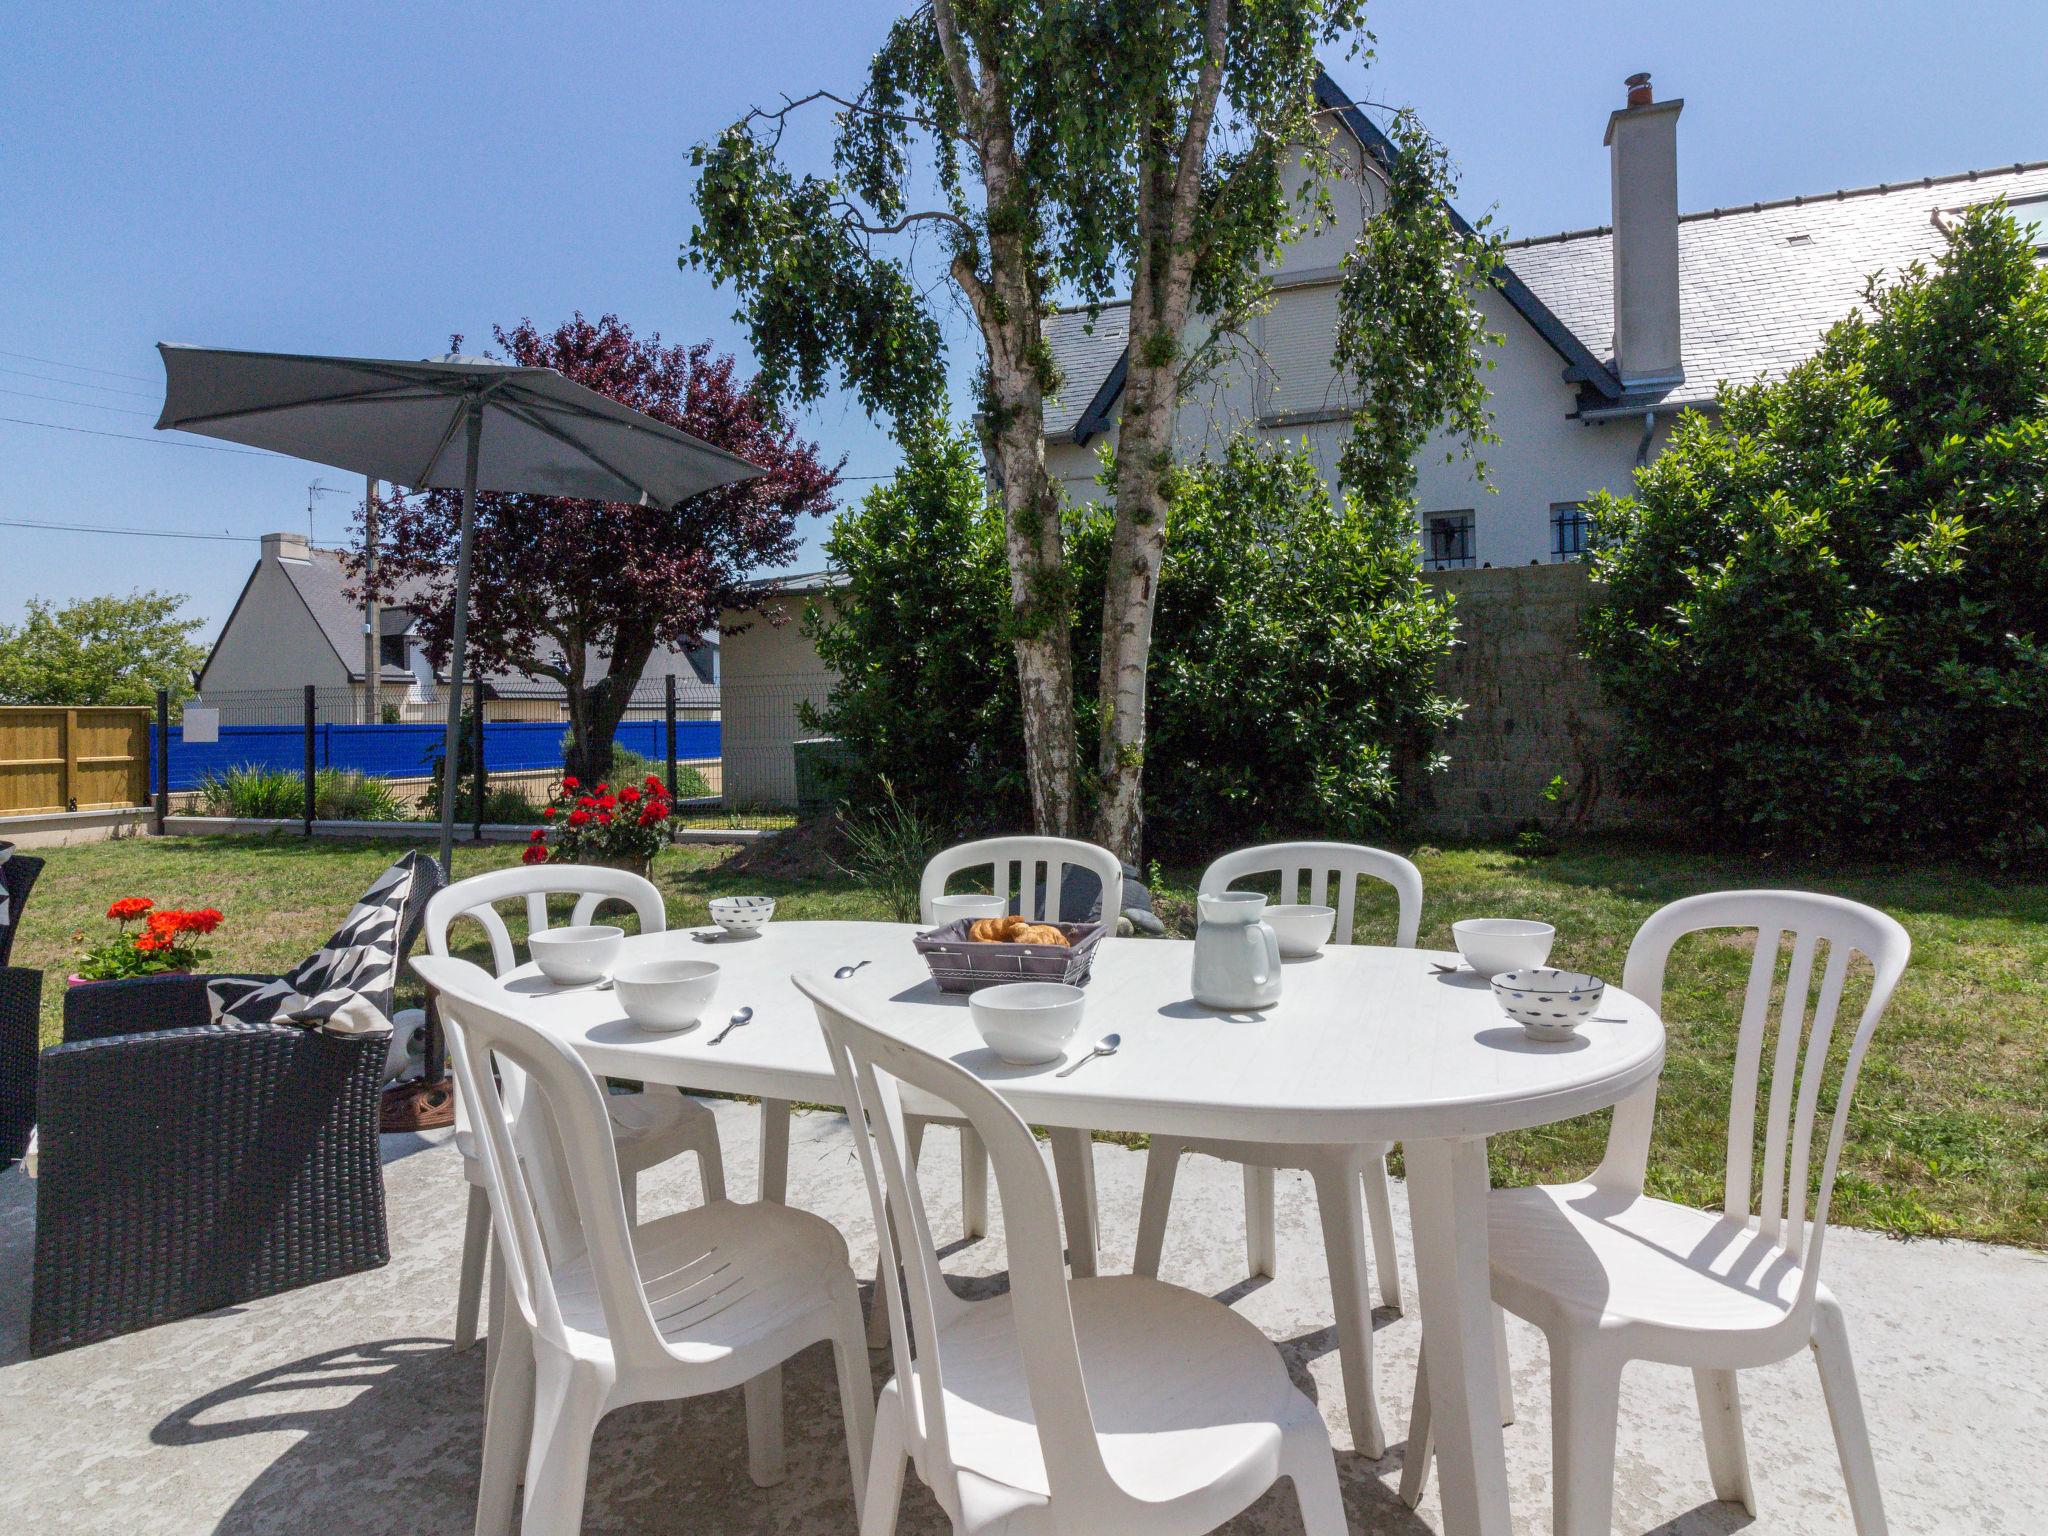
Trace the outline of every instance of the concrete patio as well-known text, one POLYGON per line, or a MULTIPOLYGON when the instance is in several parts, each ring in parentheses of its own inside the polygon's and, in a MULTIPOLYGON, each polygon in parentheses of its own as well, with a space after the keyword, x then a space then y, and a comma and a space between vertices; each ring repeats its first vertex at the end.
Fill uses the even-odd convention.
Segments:
MULTIPOLYGON (((34 1362, 25 1358, 34 1188, 16 1169, 0 1175, 0 1525, 8 1532, 462 1532, 470 1529, 481 1428, 482 1351, 450 1352, 464 1186, 443 1138, 386 1138, 393 1260, 385 1269, 34 1362)), ((1828 1274, 1847 1307, 1893 1531, 2034 1536, 2048 1526, 2048 1257, 1966 1244, 1905 1243, 1847 1230, 1829 1240, 1828 1274)), ((595 1453, 585 1528, 614 1533, 849 1533, 855 1526, 828 1353, 821 1345, 791 1366, 787 1399, 788 1481, 763 1491, 746 1479, 739 1394, 620 1411, 603 1424, 595 1453)), ((1279 1278, 1254 1285, 1243 1278, 1239 1182, 1233 1168, 1192 1158, 1182 1172, 1163 1275, 1228 1299, 1275 1337, 1332 1428, 1353 1529, 1410 1536, 1440 1530, 1434 1497, 1412 1514, 1395 1499, 1418 1336, 1416 1320, 1380 1313, 1376 1365, 1392 1447, 1378 1464, 1350 1452, 1313 1199, 1300 1176, 1282 1174, 1279 1278)), ((1616 1529, 1679 1536, 1749 1530, 1760 1536, 1814 1536, 1851 1529, 1815 1371, 1802 1358, 1743 1378, 1760 1518, 1712 1501, 1687 1374, 1638 1366, 1624 1387, 1616 1529)), ((872 1264, 871 1220, 843 1121, 815 1113, 796 1122, 790 1197, 841 1226, 863 1271, 872 1264)), ((1541 1337, 1513 1324, 1510 1338, 1520 1417, 1506 1435, 1518 1530, 1548 1531, 1549 1424, 1541 1337)), ((1143 1157, 1106 1145, 1097 1149, 1107 1269, 1126 1265, 1137 1212, 1143 1157)), ((753 1109, 720 1104, 733 1187, 752 1189, 753 1109)), ((1298 1531, 1292 1500, 1282 1488, 1226 1528, 1235 1536, 1298 1531)), ((958 1276, 994 1276, 1004 1268, 1001 1232, 948 1258, 958 1276)), ((666 1171, 642 1178, 644 1210, 695 1198, 694 1174, 666 1171)), ((946 1530, 941 1513, 913 1478, 901 1528, 906 1535, 946 1530)), ((926 1156, 934 1198, 955 1190, 953 1136, 936 1134, 926 1156)))

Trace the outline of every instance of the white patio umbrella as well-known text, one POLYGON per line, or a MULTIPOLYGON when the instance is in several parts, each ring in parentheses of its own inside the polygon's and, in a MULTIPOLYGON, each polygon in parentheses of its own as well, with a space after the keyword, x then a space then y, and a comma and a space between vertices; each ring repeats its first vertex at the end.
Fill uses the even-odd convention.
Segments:
POLYGON ((159 343, 168 382, 159 428, 191 432, 304 458, 415 489, 460 489, 462 493, 441 802, 440 857, 444 872, 450 871, 475 498, 478 490, 558 496, 668 507, 708 490, 764 474, 764 470, 687 433, 575 383, 552 369, 512 366, 460 355, 421 361, 282 354, 159 343))

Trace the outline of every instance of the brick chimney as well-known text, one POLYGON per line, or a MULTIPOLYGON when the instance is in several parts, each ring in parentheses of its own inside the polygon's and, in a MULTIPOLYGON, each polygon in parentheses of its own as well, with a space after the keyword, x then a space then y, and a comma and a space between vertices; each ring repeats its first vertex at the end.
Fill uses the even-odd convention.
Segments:
POLYGON ((1647 72, 1628 77, 1626 107, 1610 114, 1605 136, 1611 167, 1614 338, 1615 364, 1625 389, 1665 387, 1683 379, 1680 323, 1676 173, 1676 126, 1684 101, 1656 102, 1647 72))
POLYGON ((274 532, 262 535, 260 557, 264 560, 285 560, 310 561, 311 553, 308 535, 302 532, 274 532))

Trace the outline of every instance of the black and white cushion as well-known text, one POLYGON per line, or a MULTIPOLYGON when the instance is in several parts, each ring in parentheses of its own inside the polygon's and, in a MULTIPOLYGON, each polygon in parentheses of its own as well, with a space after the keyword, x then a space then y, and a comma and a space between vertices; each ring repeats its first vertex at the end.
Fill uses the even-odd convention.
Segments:
POLYGON ((229 976, 212 978, 207 988, 214 1022, 286 1022, 350 1032, 387 1028, 401 958, 399 947, 405 911, 425 855, 412 852, 382 874, 323 948, 284 976, 273 979, 229 976))

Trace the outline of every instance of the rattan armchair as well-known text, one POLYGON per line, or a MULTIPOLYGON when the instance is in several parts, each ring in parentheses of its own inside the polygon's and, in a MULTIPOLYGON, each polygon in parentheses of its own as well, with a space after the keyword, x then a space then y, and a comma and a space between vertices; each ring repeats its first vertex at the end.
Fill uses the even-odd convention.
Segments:
POLYGON ((0 1166, 5 1166, 22 1157, 36 1118, 38 1050, 42 973, 16 967, 0 967, 0 1166))
MULTIPOLYGON (((389 1041, 384 1035, 344 1035, 280 1024, 211 1023, 204 975, 103 982, 72 989, 65 998, 64 1042, 42 1053, 38 1111, 37 1220, 30 1348, 38 1356, 381 1265, 389 1258, 378 1131, 380 1090, 389 1041)), ((425 863, 407 902, 400 932, 401 959, 411 945, 428 900, 441 883, 438 868, 425 863)))

